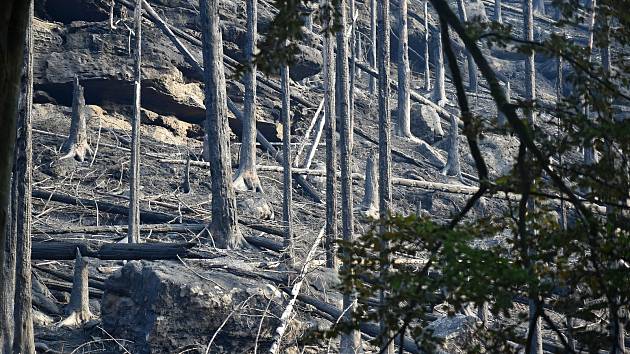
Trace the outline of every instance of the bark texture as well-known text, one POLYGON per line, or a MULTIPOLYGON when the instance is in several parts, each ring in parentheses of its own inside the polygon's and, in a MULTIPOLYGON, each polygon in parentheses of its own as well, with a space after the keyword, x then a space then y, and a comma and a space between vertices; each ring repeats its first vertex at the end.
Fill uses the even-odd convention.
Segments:
POLYGON ((77 247, 74 268, 73 286, 71 293, 70 301, 66 307, 66 313, 67 317, 60 323, 61 326, 76 327, 90 320, 93 316, 90 311, 89 306, 88 279, 88 274, 87 261, 83 258, 79 249, 77 247))
MULTIPOLYGON (((369 63, 371 68, 376 68, 377 62, 377 10, 377 0, 370 0, 369 6, 370 12, 370 39, 371 43, 369 55, 369 63)), ((375 93, 377 90, 377 85, 376 78, 368 76, 369 84, 368 89, 371 94, 375 93)))
POLYGON ((326 138, 326 236, 325 244, 326 264, 328 268, 337 268, 335 244, 338 232, 337 228, 338 224, 337 211, 337 155, 335 104, 335 62, 334 43, 330 30, 332 18, 330 10, 331 4, 329 0, 322 1, 323 9, 323 17, 322 15, 324 37, 323 44, 323 55, 324 107, 326 138))
POLYGON ((257 0, 246 0, 247 24, 247 33, 245 51, 245 58, 249 63, 249 67, 244 74, 244 84, 245 88, 244 97, 244 116, 239 166, 234 182, 234 186, 235 190, 240 191, 253 190, 257 192, 262 192, 260 181, 255 168, 256 160, 256 76, 257 67, 253 60, 255 52, 257 37, 257 0))
POLYGON ((60 159, 73 158, 78 161, 83 162, 87 152, 92 152, 87 141, 87 136, 86 121, 84 112, 85 106, 84 89, 80 84, 77 76, 74 79, 71 124, 68 137, 62 146, 61 151, 63 155, 60 159))
MULTIPOLYGON (((352 166, 352 121, 350 103, 349 69, 348 64, 349 48, 346 36, 347 4, 346 0, 341 0, 336 3, 337 23, 336 41, 337 45, 336 70, 336 112, 340 125, 340 151, 342 228, 342 237, 345 242, 353 241, 354 222, 353 217, 353 198, 351 170, 352 166)), ((340 353, 345 354, 355 353, 360 347, 360 333, 355 330, 341 334, 340 353)), ((355 301, 355 295, 351 292, 343 294, 343 308, 347 310, 344 316, 344 320, 350 322, 354 312, 353 305, 355 301)))
POLYGON ((129 178, 130 188, 129 213, 128 222, 129 226, 128 231, 128 243, 140 243, 140 232, 139 228, 140 222, 139 200, 140 186, 140 138, 141 116, 141 52, 142 30, 142 0, 136 0, 134 16, 135 27, 134 50, 135 54, 134 61, 134 93, 132 125, 130 174, 129 178))
POLYGON ((291 213, 292 215, 292 192, 291 153, 291 120, 290 107, 289 66, 285 65, 281 68, 282 106, 283 142, 283 224, 285 229, 284 242, 284 263, 290 267, 295 259, 293 241, 293 231, 291 213))
POLYGON ((17 192, 14 212, 16 216, 13 229, 16 233, 16 255, 14 317, 14 330, 13 353, 35 353, 32 307, 31 264, 31 208, 32 168, 32 131, 31 120, 33 89, 33 32, 32 28, 33 14, 33 3, 30 7, 25 47, 26 52, 25 56, 24 94, 22 98, 22 109, 19 116, 15 175, 17 192))
POLYGON ((223 62, 223 47, 220 29, 218 0, 200 0, 201 23, 203 43, 203 50, 206 117, 205 124, 207 140, 207 152, 212 163, 210 168, 211 176, 212 203, 212 221, 210 226, 214 241, 217 246, 230 249, 240 247, 244 241, 237 224, 237 215, 235 195, 233 190, 229 143, 229 135, 227 121, 227 103, 226 85, 223 62))

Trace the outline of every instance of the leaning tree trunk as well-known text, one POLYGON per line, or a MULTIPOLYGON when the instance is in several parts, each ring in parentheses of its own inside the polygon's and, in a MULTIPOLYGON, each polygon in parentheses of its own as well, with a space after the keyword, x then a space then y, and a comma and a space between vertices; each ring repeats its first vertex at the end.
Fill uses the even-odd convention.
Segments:
POLYGON ((434 61, 436 73, 435 76, 435 84, 433 94, 433 99, 440 107, 444 107, 447 101, 445 89, 445 77, 444 60, 441 36, 441 33, 439 29, 436 29, 433 35, 435 47, 434 61))
MULTIPOLYGON (((466 54, 468 69, 469 85, 468 89, 472 92, 477 92, 478 88, 478 79, 477 68, 471 54, 466 50, 466 54)), ((457 5, 458 3, 458 10, 461 21, 465 23, 468 19, 466 10, 464 0, 458 0, 457 5)))
POLYGON ((494 21, 496 21, 498 23, 503 23, 502 15, 501 0, 495 0, 494 3, 494 21))
MULTIPOLYGON (((370 39, 371 43, 369 55, 369 63, 371 68, 376 68, 377 62, 377 0, 370 0, 370 39)), ((368 74, 369 86, 369 93, 374 94, 377 89, 377 84, 376 80, 377 79, 368 74)))
MULTIPOLYGON (((336 113, 340 123, 340 151, 341 188, 342 236, 345 243, 353 241, 354 222, 353 217, 352 178, 351 174, 352 164, 352 119, 350 110, 348 54, 349 50, 346 35, 346 23, 347 19, 346 0, 338 0, 336 4, 337 22, 336 42, 337 46, 336 69, 336 113)), ((345 354, 355 353, 360 347, 360 332, 353 330, 348 333, 341 333, 340 353, 345 354)), ((343 293, 343 308, 345 312, 344 319, 347 323, 351 322, 354 312, 355 294, 351 291, 343 293)), ((349 266, 344 264, 343 268, 349 266)), ((327 173, 334 173, 332 170, 327 173)))
POLYGON ((428 6, 428 0, 425 0, 423 8, 424 18, 424 27, 425 31, 424 36, 424 83, 425 89, 428 93, 431 89, 430 70, 429 45, 429 33, 428 6))
POLYGON ((291 121, 290 106, 289 67, 287 63, 281 67, 281 87, 283 138, 283 222, 285 230, 284 241, 284 249, 283 260, 288 270, 292 265, 295 260, 293 240, 293 235, 292 220, 291 216, 292 212, 292 192, 291 153, 291 143, 290 139, 291 133, 291 121))
MULTIPOLYGON (((5 251, 7 235, 10 231, 8 224, 10 219, 11 187, 11 177, 13 168, 14 148, 16 134, 17 108, 19 93, 20 74, 23 62, 23 51, 28 18, 30 1, 4 0, 0 2, 0 33, 12 35, 1 38, 0 53, 0 161, 4 161, 0 168, 0 266, 5 267, 5 251)), ((7 282, 4 271, 0 271, 0 286, 5 287, 7 282)), ((10 300, 3 298, 6 296, 4 292, 0 292, 0 303, 5 303, 10 300)))
POLYGON ((84 161, 87 152, 93 153, 87 141, 87 133, 85 113, 85 108, 84 89, 79 83, 78 77, 75 75, 73 86, 73 98, 71 124, 68 137, 62 146, 61 151, 63 155, 60 159, 73 158, 80 162, 84 161))
MULTIPOLYGON (((525 84, 525 99, 529 101, 532 105, 526 112, 526 116, 530 127, 535 127, 535 116, 533 106, 533 102, 536 98, 535 81, 535 54, 532 50, 526 59, 525 68, 526 73, 525 84)), ((536 312, 536 305, 534 296, 531 296, 529 302, 530 327, 534 331, 531 335, 532 341, 530 354, 543 354, 542 343, 542 325, 540 316, 533 316, 536 312), (535 320, 535 324, 530 322, 535 320)), ((523 5, 524 23, 523 32, 525 37, 524 39, 528 41, 533 41, 533 0, 524 0, 523 5)), ((534 207, 532 199, 528 203, 528 210, 534 207)))
POLYGON ((232 178, 227 117, 227 97, 223 61, 223 53, 222 36, 220 31, 219 6, 219 0, 200 0, 200 8, 203 45, 204 75, 204 85, 206 113, 205 125, 207 141, 213 143, 207 144, 207 153, 212 163, 210 167, 211 177, 212 207, 212 221, 210 227, 214 242, 220 247, 232 249, 240 247, 244 241, 237 224, 236 200, 232 184, 232 178))
MULTIPOLYGON (((379 209, 381 219, 384 219, 391 210, 392 196, 391 181, 391 147, 390 143, 391 125, 391 121, 389 101, 390 93, 389 75, 390 65, 390 23, 389 19, 390 11, 390 7, 389 0, 379 1, 378 16, 378 89, 379 139, 379 209)), ((380 346, 382 352, 389 354, 393 354, 393 341, 388 342, 389 333, 386 322, 381 319, 380 328, 382 337, 380 346)), ((386 294, 381 290, 380 297, 380 301, 383 305, 386 301, 386 294)), ((386 241, 382 241, 384 245, 380 246, 385 254, 389 245, 386 241)), ((381 272, 381 276, 384 277, 388 271, 388 267, 384 266, 381 272)))
POLYGON ((73 286, 72 287, 70 301, 66 307, 65 312, 67 316, 60 324, 61 326, 72 327, 76 327, 81 325, 90 320, 93 316, 89 308, 88 275, 87 261, 82 256, 78 248, 77 247, 74 268, 73 286))
POLYGON ((32 312, 31 259, 31 216, 32 162, 32 126, 31 121, 33 90, 33 31, 32 27, 33 15, 33 3, 30 3, 29 16, 26 40, 25 71, 24 83, 25 93, 22 100, 23 108, 19 117, 15 175, 17 186, 17 192, 15 205, 16 223, 12 228, 16 233, 16 260, 14 314, 14 330, 13 353, 35 353, 34 336, 32 312))
POLYGON ((257 0, 246 0, 247 22, 247 37, 245 48, 245 57, 249 64, 248 69, 244 74, 244 84, 245 88, 244 99, 244 116, 239 166, 234 182, 234 188, 239 191, 252 190, 258 192, 262 192, 262 187, 256 169, 256 73, 257 69, 254 61, 255 49, 257 37, 257 0))
POLYGON ((331 4, 329 0, 324 0, 322 8, 322 24, 324 36, 323 43, 323 59, 324 111, 326 122, 326 189, 326 239, 325 243, 326 261, 326 266, 333 269, 337 267, 335 247, 335 243, 337 239, 337 179, 336 175, 337 167, 337 163, 335 103, 335 69, 334 44, 332 36, 329 29, 331 28, 331 15, 330 8, 331 4))
POLYGON ((130 176, 129 181, 130 185, 128 226, 128 243, 140 243, 140 208, 139 203, 140 181, 140 147, 141 107, 141 61, 142 17, 142 0, 136 0, 134 16, 135 26, 135 34, 134 49, 135 53, 134 68, 134 99, 132 123, 131 148, 130 176))
POLYGON ((410 128, 410 89, 411 73, 409 64, 408 41, 408 27, 407 0, 400 0, 399 7, 399 12, 398 23, 399 27, 398 34, 399 39, 398 48, 398 95, 397 122, 396 131, 399 136, 410 138, 412 136, 410 128))

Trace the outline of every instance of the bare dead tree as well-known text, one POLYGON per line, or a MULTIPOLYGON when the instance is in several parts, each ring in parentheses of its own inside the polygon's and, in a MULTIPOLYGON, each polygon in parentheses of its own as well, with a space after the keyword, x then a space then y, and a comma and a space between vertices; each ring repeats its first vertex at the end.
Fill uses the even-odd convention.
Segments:
POLYGON ((408 0, 400 0, 398 18, 398 36, 399 40, 398 47, 398 101, 396 133, 400 136, 410 138, 412 137, 410 126, 410 113, 411 109, 410 100, 410 86, 411 74, 409 62, 408 23, 408 0))
POLYGON ((376 165, 373 154, 369 154, 366 165, 364 196, 361 206, 361 212, 364 216, 376 219, 379 217, 378 198, 378 178, 376 165))
MULTIPOLYGON (((337 30, 336 35, 337 52, 336 63, 336 113, 340 123, 340 153, 342 228, 342 237, 345 242, 351 242, 354 238, 353 198, 351 170, 352 166, 352 124, 349 77, 348 57, 349 51, 346 35, 347 21, 347 0, 339 0, 335 5, 337 30)), ((341 333, 340 353, 345 354, 355 353, 360 347, 360 332, 352 330, 348 333, 341 333)), ((354 292, 344 292, 342 304, 343 309, 348 309, 344 316, 344 321, 350 322, 354 313, 354 305, 356 298, 354 292)), ((343 263, 342 267, 348 266, 343 263)))
POLYGON ((350 36, 348 45, 349 53, 349 104, 350 130, 350 147, 352 151, 353 137, 354 111, 354 104, 355 100, 354 95, 355 86, 356 66, 356 27, 355 15, 356 9, 355 4, 355 0, 349 0, 350 20, 350 36))
POLYGON ((221 236, 213 241, 220 247, 231 249, 240 247, 244 240, 238 227, 235 195, 233 190, 229 143, 229 136, 227 120, 227 100, 226 85, 223 61, 223 52, 222 35, 220 29, 218 0, 200 0, 201 23, 203 43, 203 50, 206 117, 205 124, 207 141, 212 143, 206 146, 211 163, 212 221, 210 227, 213 236, 221 236))
POLYGON ((321 3, 322 12, 323 42, 323 63, 324 107, 326 138, 326 236, 325 244, 326 260, 326 266, 333 269, 337 267, 335 247, 338 232, 337 228, 338 224, 337 215, 337 179, 336 175, 337 167, 336 125, 335 110, 335 63, 334 42, 330 31, 332 18, 332 6, 330 0, 323 0, 321 3))
POLYGON ((495 0, 494 3, 494 21, 496 21, 498 23, 503 23, 502 14, 502 10, 501 6, 502 0, 495 0))
POLYGON ((32 207, 31 200, 32 178, 32 126, 31 121, 33 89, 33 3, 30 4, 25 44, 24 67, 24 94, 21 101, 22 107, 19 117, 18 125, 15 176, 17 188, 15 197, 15 225, 11 228, 15 231, 16 249, 15 289, 14 310, 14 329, 13 352, 18 353, 35 353, 33 321, 32 313, 31 260, 31 213, 32 207))
POLYGON ((64 154, 60 159, 73 158, 78 161, 83 162, 87 152, 92 153, 92 151, 87 140, 87 134, 85 112, 85 106, 84 89, 80 84, 77 76, 74 77, 73 92, 73 97, 71 123, 68 137, 62 146, 61 153, 64 154))
MULTIPOLYGON (((17 215, 16 196, 18 195, 17 188, 17 178, 12 178, 11 189, 11 204, 9 213, 10 219, 7 227, 6 238, 4 248, 4 262, 1 266, 3 284, 0 288, 0 323, 6 324, 0 327, 0 351, 4 353, 8 353, 12 351, 14 331, 14 312, 15 282, 17 235, 16 225, 17 223, 17 215)), ((13 175, 16 175, 15 168, 17 163, 12 160, 14 168, 13 175)))
MULTIPOLYGON (((469 85, 468 89, 472 92, 477 92, 478 88, 478 77, 477 68, 472 57, 466 49, 466 58, 468 67, 469 85)), ((457 0, 459 16, 462 22, 467 22, 468 18, 464 2, 464 0, 457 0)))
POLYGON ((116 29, 117 27, 115 26, 114 19, 114 12, 115 0, 110 0, 109 19, 109 24, 110 30, 116 29))
POLYGON ((79 326, 93 318, 93 316, 89 308, 88 275, 87 261, 83 258, 79 249, 77 247, 74 268, 73 286, 71 292, 70 301, 66 307, 65 312, 67 316, 64 320, 60 322, 59 326, 74 327, 79 326))
POLYGON ((289 68, 288 64, 281 67, 281 87, 283 138, 283 224, 285 232, 284 239, 284 247, 283 260, 287 268, 291 267, 295 259, 293 240, 292 213, 292 200, 291 145, 291 126, 289 68))
MULTIPOLYGON (((507 120, 504 114, 499 110, 498 115, 498 125, 499 127, 503 127, 507 125, 507 120)), ((511 101, 511 85, 509 81, 505 81, 505 95, 508 102, 509 104, 511 101)))
MULTIPOLYGON (((10 223, 11 185, 11 179, 13 168, 14 150, 16 131, 20 75, 23 62, 23 51, 29 17, 29 7, 32 1, 5 0, 0 3, 0 13, 3 19, 0 23, 0 33, 11 33, 11 36, 2 39, 2 45, 0 45, 0 161, 4 161, 0 169, 0 264, 4 269, 5 261, 5 252, 7 236, 11 229, 8 224, 10 223)), ((8 280, 3 268, 0 272, 0 287, 5 288, 8 280)), ((0 290, 0 303, 6 304, 10 300, 5 298, 6 293, 0 290)), ((1 343, 6 343, 4 337, 1 343)), ((0 335, 5 334, 1 330, 0 335)))
MULTIPOLYGON (((369 63, 371 68, 376 68, 377 62, 377 0, 370 0, 369 6, 370 12, 370 39, 371 43, 369 57, 369 63)), ((369 85, 369 93, 372 94, 377 90, 376 78, 368 75, 369 85)))
POLYGON ((184 179, 182 185, 182 189, 184 193, 190 193, 191 191, 190 176, 190 170, 191 160, 190 155, 187 155, 186 164, 184 170, 184 179))
POLYGON ((135 54, 134 61, 134 95, 132 124, 131 145, 131 156, 129 176, 130 191, 129 195, 128 238, 129 243, 140 243, 140 217, 139 204, 140 182, 140 139, 141 117, 141 52, 142 30, 142 0, 136 0, 134 14, 135 29, 134 50, 135 54))
POLYGON ((450 176, 454 176, 461 180, 462 176, 459 158, 459 134, 458 129, 457 120, 455 116, 451 116, 449 131, 448 158, 447 162, 442 172, 442 174, 450 176))
POLYGON ((544 0, 534 0, 533 7, 533 11, 536 13, 543 15, 545 14, 545 5, 544 0))
MULTIPOLYGON (((379 207, 380 217, 384 219, 391 210, 392 198, 391 178, 392 173, 391 168, 391 121, 389 100, 391 88, 389 83, 390 57, 390 4, 388 0, 379 1, 378 14, 378 99, 379 131, 379 207)), ((381 320, 380 326, 381 336, 381 352, 388 354, 393 354, 393 341, 388 341, 389 334, 387 328, 387 324, 381 320)), ((386 295, 382 290, 380 296, 381 303, 385 303, 386 295)), ((386 250, 389 246, 386 241, 382 241, 381 249, 386 250)), ((381 274, 383 276, 387 275, 388 269, 384 267, 381 274)))
POLYGON ((256 74, 257 68, 254 59, 257 37, 257 0, 246 0, 247 24, 247 33, 245 49, 245 56, 249 64, 248 70, 244 72, 244 84, 245 88, 244 99, 244 116, 239 166, 234 182, 234 186, 235 190, 240 191, 253 190, 257 192, 262 192, 262 187, 255 167, 256 163, 256 74))
MULTIPOLYGON (((596 13, 597 0, 590 0, 589 27, 589 34, 587 46, 587 50, 590 52, 588 59, 590 63, 592 61, 592 57, 594 36, 596 13)), ((596 161, 596 153, 594 147, 593 141, 587 141, 584 147, 583 152, 584 163, 588 165, 593 165, 596 161)), ((590 117, 590 107, 587 103, 583 104, 584 108, 584 114, 587 119, 591 118, 590 117)), ((586 97, 582 97, 582 101, 586 101, 586 97)))
POLYGON ((435 75, 435 82, 433 94, 433 99, 437 104, 438 106, 443 107, 446 105, 447 101, 445 89, 445 78, 444 61, 442 44, 441 33, 438 28, 433 32, 434 43, 435 45, 434 64, 436 72, 435 75))
POLYGON ((423 5, 424 23, 424 31, 425 29, 424 38, 424 88, 428 93, 431 89, 430 71, 429 44, 429 36, 428 7, 428 0, 425 0, 423 5))

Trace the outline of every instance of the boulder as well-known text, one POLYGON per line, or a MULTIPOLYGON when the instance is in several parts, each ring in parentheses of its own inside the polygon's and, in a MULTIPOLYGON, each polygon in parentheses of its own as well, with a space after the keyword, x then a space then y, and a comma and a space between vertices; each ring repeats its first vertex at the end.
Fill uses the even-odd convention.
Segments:
MULTIPOLYGON (((260 352, 268 350, 283 307, 283 299, 278 290, 269 285, 242 277, 235 276, 223 271, 196 269, 196 274, 189 268, 177 263, 134 261, 127 263, 122 269, 107 279, 101 307, 103 328, 114 337, 133 341, 133 353, 175 353, 185 350, 205 352, 206 347, 216 332, 210 353, 243 353, 252 351, 256 342, 259 324, 263 313, 267 310, 258 340, 258 348, 260 352)), ((290 342, 295 331, 289 330, 286 339, 290 342)), ((293 323, 292 328, 300 326, 293 323)))
POLYGON ((466 353, 468 348, 473 345, 474 333, 478 319, 473 316, 468 316, 461 314, 457 314, 453 316, 444 316, 432 322, 428 325, 427 329, 432 331, 433 337, 442 341, 437 352, 442 353, 466 353))

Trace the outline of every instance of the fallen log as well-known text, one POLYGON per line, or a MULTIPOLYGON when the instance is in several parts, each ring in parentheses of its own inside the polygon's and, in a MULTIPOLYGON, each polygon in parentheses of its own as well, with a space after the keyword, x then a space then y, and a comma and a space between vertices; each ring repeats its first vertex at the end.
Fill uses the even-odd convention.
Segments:
MULTIPOLYGON (((49 289, 66 292, 70 293, 72 289, 72 283, 63 281, 59 281, 45 278, 41 282, 49 288, 49 289)), ((91 298, 101 299, 103 295, 103 291, 98 289, 88 288, 88 293, 91 298)))
POLYGON ((209 259, 219 257, 219 255, 207 252, 197 251, 191 250, 197 243, 141 243, 137 244, 119 243, 104 244, 98 247, 84 242, 63 242, 54 241, 50 242, 37 242, 32 244, 31 256, 33 260, 71 260, 75 259, 78 248, 83 257, 97 258, 103 260, 175 260, 179 258, 204 259, 209 259))

